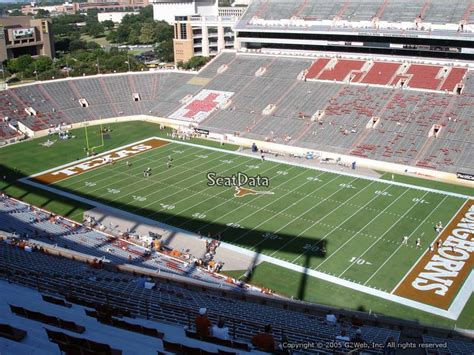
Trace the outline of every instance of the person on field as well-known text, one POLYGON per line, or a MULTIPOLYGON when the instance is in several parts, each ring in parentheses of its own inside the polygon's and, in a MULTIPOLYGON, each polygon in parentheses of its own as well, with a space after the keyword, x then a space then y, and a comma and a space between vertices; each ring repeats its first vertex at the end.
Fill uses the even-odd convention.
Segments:
POLYGON ((403 236, 403 239, 402 244, 408 244, 408 236, 404 235, 406 236, 403 236))

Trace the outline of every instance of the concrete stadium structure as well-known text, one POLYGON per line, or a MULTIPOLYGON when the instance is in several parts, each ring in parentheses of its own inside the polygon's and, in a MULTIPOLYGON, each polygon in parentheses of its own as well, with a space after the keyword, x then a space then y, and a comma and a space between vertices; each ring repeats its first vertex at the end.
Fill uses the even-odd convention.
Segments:
POLYGON ((473 125, 474 87, 472 74, 465 65, 455 68, 448 64, 403 66, 403 63, 364 61, 366 70, 355 74, 351 67, 341 76, 336 72, 347 65, 343 60, 320 68, 319 77, 311 78, 315 66, 321 59, 223 53, 198 73, 169 72, 135 73, 60 80, 16 87, 0 92, 2 122, 0 134, 3 141, 14 139, 21 132, 31 136, 61 124, 70 124, 109 118, 139 115, 167 118, 203 90, 214 90, 234 93, 228 103, 215 109, 198 125, 213 132, 280 144, 288 146, 365 158, 453 173, 474 173, 474 152, 473 125), (405 83, 371 84, 385 75, 384 69, 370 70, 375 66, 384 64, 398 65, 408 73, 415 66, 417 74, 404 74, 405 83), (348 79, 358 74, 360 83, 348 79), (264 112, 270 104, 272 108, 271 114, 264 112))
POLYGON ((251 4, 235 28, 238 48, 249 49, 309 50, 407 55, 411 56, 444 57, 472 59, 474 44, 472 33, 473 29, 472 25, 474 8, 471 0, 454 0, 447 3, 442 0, 425 1, 421 0, 389 0, 385 1, 343 0, 330 1, 322 0, 255 0, 251 4))

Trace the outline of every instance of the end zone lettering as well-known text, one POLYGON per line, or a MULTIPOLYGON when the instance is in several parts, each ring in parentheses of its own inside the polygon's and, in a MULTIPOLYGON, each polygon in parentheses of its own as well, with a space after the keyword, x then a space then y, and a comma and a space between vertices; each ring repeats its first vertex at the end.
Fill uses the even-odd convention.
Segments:
POLYGON ((165 141, 153 138, 141 143, 137 143, 127 146, 92 157, 79 163, 77 162, 57 169, 52 171, 39 174, 30 178, 43 184, 52 184, 60 181, 72 176, 86 172, 116 161, 137 155, 138 154, 163 146, 169 143, 165 141))
POLYGON ((74 166, 68 167, 62 170, 52 173, 53 176, 60 175, 64 175, 69 176, 89 170, 93 168, 107 164, 109 162, 118 160, 123 158, 128 157, 153 148, 151 145, 140 144, 135 146, 115 152, 101 156, 74 166))
POLYGON ((427 251, 419 262, 405 278, 394 293, 400 296, 406 297, 442 308, 447 309, 470 273, 474 264, 474 200, 468 200, 448 226, 441 232, 437 239, 441 244, 439 248, 435 247, 433 251, 427 251))

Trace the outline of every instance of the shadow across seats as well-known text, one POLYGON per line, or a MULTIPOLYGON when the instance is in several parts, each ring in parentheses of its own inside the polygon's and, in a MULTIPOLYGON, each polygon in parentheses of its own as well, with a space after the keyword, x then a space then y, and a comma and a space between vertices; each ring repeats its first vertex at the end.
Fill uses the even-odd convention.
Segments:
POLYGON ((68 303, 67 304, 64 300, 47 295, 42 295, 42 299, 46 302, 53 303, 51 304, 59 305, 64 307, 71 308, 72 306, 72 304, 68 303))
POLYGON ((199 335, 195 332, 191 330, 187 329, 185 332, 187 337, 211 343, 218 345, 224 346, 241 350, 246 351, 250 351, 250 349, 249 344, 246 343, 233 340, 226 340, 220 339, 210 336, 201 336, 199 335))
POLYGON ((20 341, 27 336, 27 332, 21 329, 16 328, 6 324, 0 324, 0 337, 3 337, 12 340, 16 341, 20 341))
POLYGON ((18 306, 10 305, 11 312, 17 315, 46 324, 54 326, 78 333, 84 333, 86 329, 84 326, 78 325, 74 322, 61 319, 54 316, 47 315, 39 312, 29 310, 18 306))
POLYGON ((45 328, 49 341, 54 343, 58 345, 59 349, 67 354, 74 354, 87 355, 91 354, 102 355, 119 355, 123 354, 121 350, 113 349, 109 345, 82 338, 73 337, 61 332, 57 332, 47 328, 45 328))
POLYGON ((110 314, 105 314, 90 310, 85 310, 85 313, 89 316, 97 319, 101 323, 115 327, 134 332, 149 336, 158 338, 163 339, 165 333, 160 332, 154 328, 145 327, 139 324, 130 323, 126 321, 112 317, 110 314))

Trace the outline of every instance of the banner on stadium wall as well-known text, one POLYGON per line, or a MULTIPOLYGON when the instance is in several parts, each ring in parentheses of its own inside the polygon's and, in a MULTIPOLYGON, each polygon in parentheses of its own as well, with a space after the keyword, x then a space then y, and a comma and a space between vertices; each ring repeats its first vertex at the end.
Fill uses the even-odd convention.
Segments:
POLYGON ((472 181, 474 181, 474 175, 466 173, 457 172, 456 174, 458 179, 462 179, 472 181))
POLYGON ((209 130, 202 129, 198 128, 194 128, 195 132, 195 133, 199 134, 208 135, 210 134, 209 130))

